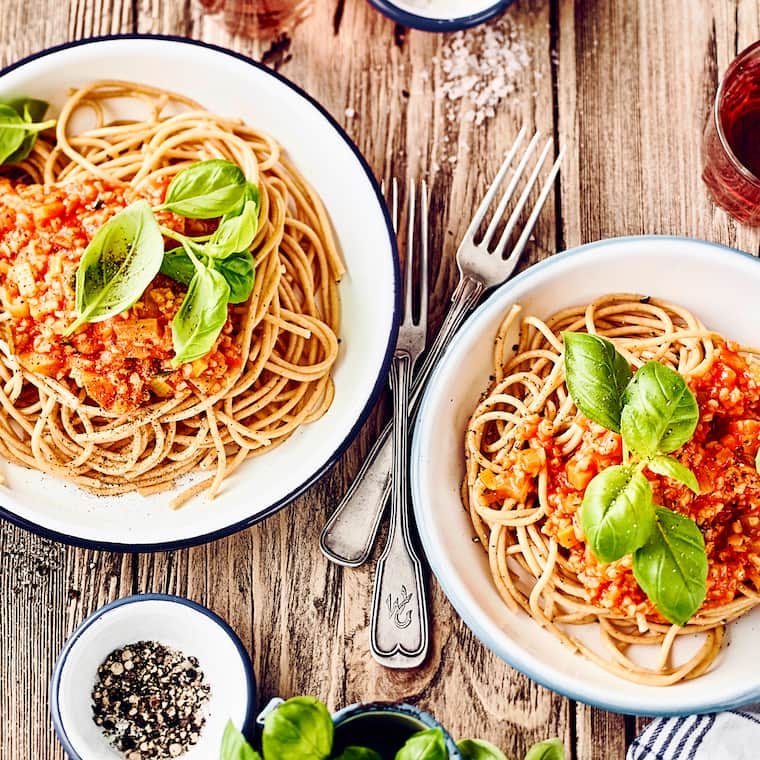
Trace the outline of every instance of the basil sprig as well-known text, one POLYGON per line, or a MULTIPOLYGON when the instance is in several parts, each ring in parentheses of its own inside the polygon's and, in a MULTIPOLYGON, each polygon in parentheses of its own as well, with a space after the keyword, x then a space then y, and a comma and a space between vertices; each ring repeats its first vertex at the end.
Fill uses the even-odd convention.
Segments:
MULTIPOLYGON (((69 334, 84 324, 105 319, 129 308, 142 294, 159 271, 189 288, 180 308, 172 320, 172 332, 175 355, 172 361, 174 367, 201 357, 211 350, 226 322, 228 304, 244 303, 251 294, 255 276, 254 260, 249 250, 258 231, 259 189, 247 180, 239 167, 220 158, 196 163, 178 173, 169 185, 165 203, 152 209, 146 201, 137 201, 115 216, 99 229, 86 250, 78 267, 76 281, 78 319, 64 333, 69 334), (191 218, 220 218, 219 224, 211 234, 194 239, 158 224, 153 213, 163 209, 191 218), (164 235, 178 242, 179 246, 164 253, 164 235)), ((31 113, 36 106, 27 102, 25 108, 31 113)))
POLYGON ((68 335, 86 323, 101 321, 127 310, 138 299, 159 271, 164 251, 163 237, 147 201, 141 200, 131 205, 113 217, 99 229, 87 247, 80 261, 76 275, 76 305, 79 316, 63 335, 68 335))
POLYGON ((497 747, 488 741, 476 739, 465 739, 457 742, 457 747, 465 760, 508 760, 504 753, 497 747))
POLYGON ((620 465, 607 468, 591 480, 586 489, 580 514, 583 529, 595 555, 601 562, 608 563, 618 559, 643 545, 651 532, 654 521, 654 509, 651 486, 648 479, 633 466, 620 465))
MULTIPOLYGON (((282 760, 380 760, 380 754, 366 747, 349 746, 336 756, 333 752, 334 726, 329 713, 323 703, 313 697, 295 697, 284 702, 266 716, 262 736, 262 755, 255 751, 231 721, 227 723, 221 745, 220 760, 263 760, 282 760)), ((415 732, 396 753, 395 760, 448 760, 449 756, 443 731, 438 727, 415 732)), ((508 760, 499 749, 487 741, 464 739, 457 746, 465 760, 508 760)), ((560 739, 552 739, 532 746, 524 760, 565 760, 564 750, 560 739)))
POLYGON ((297 757, 306 760, 325 760, 331 755, 334 733, 333 722, 324 704, 312 697, 296 697, 286 701, 266 716, 262 739, 263 754, 266 760, 283 760, 297 757))
POLYGON ((632 376, 631 369, 626 361, 609 341, 592 334, 565 332, 563 336, 565 344, 565 365, 573 371, 568 371, 566 379, 568 390, 576 405, 585 416, 612 431, 619 432, 622 406, 622 395, 632 376))
POLYGON ((31 151, 37 138, 38 133, 55 125, 57 120, 42 121, 49 105, 44 101, 28 98, 22 98, 0 104, 0 164, 9 164, 19 162, 27 158, 31 151))
POLYGON ((564 746, 561 740, 557 738, 546 740, 536 744, 531 747, 523 760, 565 760, 564 746))
POLYGON ((358 746, 347 746, 334 760, 382 760, 382 757, 376 751, 369 748, 358 746))
POLYGON ((178 173, 168 187, 165 200, 156 210, 169 210, 177 214, 188 218, 205 219, 216 218, 234 210, 239 206, 246 190, 247 184, 243 171, 234 163, 221 159, 212 159, 195 163, 178 173))
POLYGON ((661 614, 671 622, 681 626, 699 609, 706 595, 707 558, 700 530, 693 520, 654 504, 651 485, 642 472, 645 468, 683 483, 698 495, 700 489, 695 474, 674 457, 667 456, 691 439, 698 423, 699 411, 696 399, 681 376, 671 368, 654 361, 646 362, 632 377, 626 361, 606 339, 581 333, 562 333, 565 344, 565 371, 568 390, 581 413, 610 430, 621 433, 624 450, 624 464, 607 468, 593 478, 586 488, 580 510, 581 523, 594 556, 601 562, 609 563, 633 553, 634 577, 661 614))
POLYGON ((228 721, 226 725, 222 740, 220 752, 220 760, 261 760, 261 756, 247 741, 244 736, 234 725, 232 721, 228 721))
POLYGON ((631 451, 642 457, 652 457, 659 452, 666 453, 674 451, 691 439, 696 427, 699 415, 697 401, 680 375, 668 367, 655 361, 650 361, 639 369, 631 382, 627 385, 622 396, 621 430, 624 440, 631 451))
POLYGON ((679 626, 684 626, 704 600, 708 567, 703 535, 693 520, 663 507, 656 507, 655 527, 647 540, 633 555, 633 573, 638 583, 658 609, 668 609, 668 620, 679 626))
POLYGON ((207 354, 213 346, 227 319, 227 305, 229 301, 230 287, 222 274, 194 258, 196 271, 190 283, 184 300, 172 321, 172 332, 175 355, 172 360, 172 366, 176 368, 185 363, 193 361, 207 354))

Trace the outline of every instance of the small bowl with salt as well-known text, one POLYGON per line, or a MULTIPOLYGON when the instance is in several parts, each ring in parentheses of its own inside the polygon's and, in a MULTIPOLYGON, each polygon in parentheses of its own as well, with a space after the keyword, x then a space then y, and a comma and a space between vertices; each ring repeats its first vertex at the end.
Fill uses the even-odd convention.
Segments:
POLYGON ((207 760, 218 755, 226 722, 230 720, 248 736, 255 726, 256 700, 255 682, 250 660, 239 638, 223 619, 199 604, 173 595, 145 594, 120 599, 96 611, 77 628, 66 643, 56 663, 51 680, 50 693, 51 718, 60 742, 71 760, 160 760, 177 757, 186 760, 207 760))
POLYGON ((431 0, 369 0, 370 4, 390 19, 403 26, 431 32, 444 32, 460 30, 480 24, 497 16, 512 4, 513 0, 431 0))

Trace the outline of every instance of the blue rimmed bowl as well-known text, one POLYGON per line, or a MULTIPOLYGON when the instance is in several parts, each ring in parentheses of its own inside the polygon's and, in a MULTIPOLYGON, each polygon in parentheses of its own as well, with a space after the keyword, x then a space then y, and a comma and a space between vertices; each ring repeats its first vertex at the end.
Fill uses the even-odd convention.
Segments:
POLYGON ((475 26, 496 17, 506 9, 514 0, 452 0, 369 0, 370 4, 390 19, 403 26, 431 32, 450 32, 475 26))
MULTIPOLYGON (((659 298, 689 309, 709 328, 743 345, 760 344, 760 262, 754 256, 713 243, 693 239, 651 235, 604 240, 558 254, 534 266, 495 290, 457 333, 427 385, 415 428, 411 459, 412 492, 416 522, 427 558, 445 593, 468 626, 496 654, 535 681, 567 697, 613 711, 636 714, 667 715, 712 712, 760 700, 760 669, 747 665, 757 661, 757 643, 760 637, 760 608, 756 608, 728 625, 727 637, 711 669, 700 677, 663 687, 631 682, 606 670, 577 654, 521 610, 514 612, 507 608, 493 583, 486 552, 471 540, 474 530, 459 497, 465 469, 464 440, 467 423, 492 373, 493 338, 500 323, 513 304, 521 304, 524 314, 545 318, 565 308, 585 303, 606 293, 635 293, 659 298)), ((573 627, 573 634, 603 657, 606 652, 596 623, 573 627)), ((675 644, 675 660, 682 662, 699 648, 701 639, 683 636, 675 644)), ((651 667, 657 654, 640 647, 632 654, 651 667)), ((516 323, 503 344, 515 344, 519 327, 516 323)))
MULTIPOLYGON (((262 455, 248 460, 226 479, 215 502, 197 497, 175 512, 168 507, 172 492, 148 495, 95 496, 37 471, 3 464, 6 485, 0 485, 0 516, 56 540, 97 549, 124 551, 161 551, 215 540, 266 518, 301 494, 340 458, 360 428, 385 384, 398 327, 399 279, 396 240, 381 193, 368 165, 348 136, 323 107, 293 83, 259 63, 228 50, 187 39, 146 35, 128 35, 79 41, 40 52, 0 71, 0 100, 24 95, 50 101, 52 116, 59 112, 71 89, 99 79, 126 80, 169 89, 194 99, 215 113, 241 119, 278 140, 292 161, 323 199, 347 272, 339 284, 341 304, 341 342, 333 374, 335 396, 329 410, 318 420, 300 427, 288 440, 262 455)), ((118 101, 113 118, 135 119, 134 104, 118 101)), ((185 488, 203 475, 197 473, 178 484, 185 488)))
POLYGON ((225 724, 231 719, 247 736, 253 730, 256 712, 256 692, 254 675, 248 655, 239 638, 225 621, 202 605, 177 596, 157 594, 145 594, 120 599, 96 611, 79 626, 67 641, 56 662, 50 683, 50 712, 55 731, 70 760, 122 760, 123 755, 113 748, 93 720, 91 693, 97 679, 97 669, 112 651, 140 641, 156 641, 197 659, 211 690, 204 712, 206 720, 199 742, 183 755, 183 760, 207 760, 218 756, 225 724))
POLYGON ((334 755, 351 745, 366 746, 379 752, 383 758, 393 758, 396 752, 412 734, 429 729, 439 729, 443 732, 450 758, 454 760, 461 760, 461 755, 453 739, 442 725, 428 713, 412 705, 404 703, 398 704, 386 702, 356 703, 341 709, 332 716, 335 728, 334 755))

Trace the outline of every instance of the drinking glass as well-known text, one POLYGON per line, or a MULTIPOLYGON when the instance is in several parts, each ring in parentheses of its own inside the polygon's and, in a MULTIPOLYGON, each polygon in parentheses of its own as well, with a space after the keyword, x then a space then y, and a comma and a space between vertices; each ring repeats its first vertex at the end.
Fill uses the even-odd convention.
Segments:
POLYGON ((716 203, 738 220, 750 225, 760 225, 760 40, 747 48, 731 63, 717 91, 714 108, 708 118, 703 139, 703 179, 716 203))
POLYGON ((209 12, 223 14, 224 25, 230 33, 261 40, 271 40, 290 31, 310 13, 314 0, 200 0, 201 5, 209 12))

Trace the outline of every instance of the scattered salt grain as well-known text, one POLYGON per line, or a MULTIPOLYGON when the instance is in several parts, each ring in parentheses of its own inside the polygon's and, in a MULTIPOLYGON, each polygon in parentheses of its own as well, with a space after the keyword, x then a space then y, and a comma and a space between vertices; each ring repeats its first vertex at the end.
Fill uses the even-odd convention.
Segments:
POLYGON ((349 107, 347 108, 346 108, 344 113, 346 118, 351 119, 355 117, 356 112, 354 108, 350 107, 349 107))
POLYGON ((440 60, 441 80, 435 92, 437 98, 446 101, 446 117, 449 122, 455 122, 461 118, 478 126, 495 116, 498 103, 517 90, 517 78, 530 62, 528 51, 521 37, 521 30, 506 20, 496 25, 484 25, 473 30, 457 32, 446 41, 441 52, 440 60))

